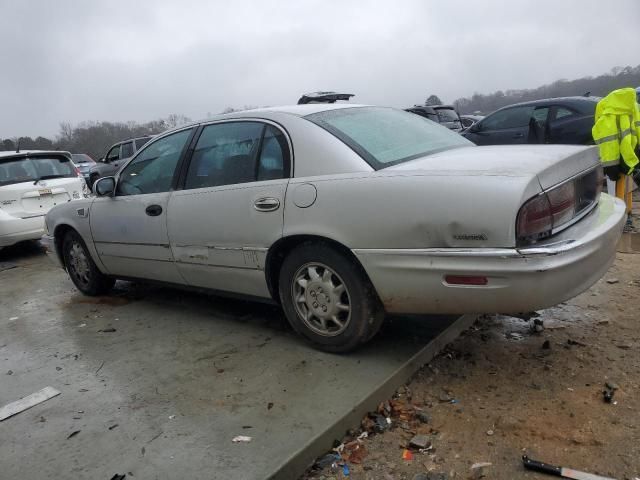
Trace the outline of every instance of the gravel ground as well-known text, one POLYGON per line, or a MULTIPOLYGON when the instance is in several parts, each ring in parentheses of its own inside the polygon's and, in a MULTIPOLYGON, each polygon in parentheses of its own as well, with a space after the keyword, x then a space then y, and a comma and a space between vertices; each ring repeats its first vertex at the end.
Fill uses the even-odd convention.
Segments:
POLYGON ((579 297, 553 308, 539 312, 539 317, 527 320, 501 316, 486 316, 419 372, 409 384, 399 389, 396 395, 363 421, 363 427, 341 440, 346 446, 339 457, 323 457, 324 467, 310 470, 302 479, 386 479, 431 480, 484 477, 490 479, 545 478, 545 475, 523 470, 522 455, 546 462, 619 479, 640 478, 640 331, 638 311, 640 304, 640 254, 618 254, 615 264, 601 281, 579 297), (605 401, 603 392, 614 390, 611 404, 605 401), (492 464, 472 471, 472 465, 485 462, 492 464), (543 322, 544 329, 536 328, 536 320, 543 322), (365 430, 368 437, 355 440, 365 430), (411 444, 412 438, 416 440, 423 448, 411 444), (388 416, 392 423, 385 425, 388 416))

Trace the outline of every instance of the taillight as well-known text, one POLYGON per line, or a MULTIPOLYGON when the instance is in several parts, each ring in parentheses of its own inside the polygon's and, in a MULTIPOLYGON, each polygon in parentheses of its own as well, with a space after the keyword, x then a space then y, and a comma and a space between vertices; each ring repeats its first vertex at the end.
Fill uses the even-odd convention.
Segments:
POLYGON ((599 167, 581 176, 566 182, 531 199, 522 206, 518 214, 516 225, 517 245, 532 244, 555 233, 558 229, 569 224, 573 220, 586 214, 597 204, 602 187, 603 179, 603 168, 599 167))
POLYGON ((549 236, 553 227, 551 208, 547 195, 543 193, 526 202, 521 208, 518 214, 516 227, 518 243, 533 243, 537 240, 549 236))
POLYGON ((554 227, 561 225, 569 221, 574 217, 576 204, 576 197, 575 184, 572 182, 568 182, 548 192, 547 195, 551 206, 552 222, 554 227))

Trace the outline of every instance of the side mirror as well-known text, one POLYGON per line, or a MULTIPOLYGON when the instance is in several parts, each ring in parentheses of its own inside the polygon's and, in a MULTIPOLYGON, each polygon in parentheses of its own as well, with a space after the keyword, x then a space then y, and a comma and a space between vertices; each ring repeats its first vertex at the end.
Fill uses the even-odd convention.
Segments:
POLYGON ((476 123, 475 123, 469 127, 469 131, 473 133, 475 133, 481 131, 480 123, 478 122, 476 123))
POLYGON ((94 185, 94 193, 98 196, 112 196, 115 192, 115 185, 116 187, 115 177, 104 177, 97 180, 94 185))

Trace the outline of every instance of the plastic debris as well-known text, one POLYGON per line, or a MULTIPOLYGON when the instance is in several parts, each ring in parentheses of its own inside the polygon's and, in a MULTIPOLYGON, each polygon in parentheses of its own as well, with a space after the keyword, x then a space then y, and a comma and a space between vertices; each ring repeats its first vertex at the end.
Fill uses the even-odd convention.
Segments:
POLYGON ((233 443, 247 443, 252 441, 252 437, 248 436, 239 435, 235 437, 232 440, 233 443))
POLYGON ((346 463, 343 466, 343 475, 346 476, 350 476, 350 472, 349 467, 346 463))
POLYGON ((43 389, 27 396, 21 399, 6 405, 0 408, 0 422, 8 418, 54 397, 60 394, 61 392, 49 386, 48 386, 43 389))
POLYGON ((81 432, 81 430, 77 430, 72 432, 67 436, 67 439, 69 439, 75 436, 81 432))
POLYGON ((609 284, 615 284, 619 283, 619 279, 615 278, 611 278, 606 280, 606 282, 609 284))
POLYGON ((410 450, 406 449, 404 449, 402 453, 402 459, 410 461, 413 460, 413 454, 410 450))
POLYGON ((493 464, 489 462, 479 462, 481 463, 476 463, 471 466, 471 470, 470 479, 477 480, 486 476, 486 470, 493 464))
POLYGON ((111 327, 109 328, 107 328, 98 330, 98 333, 113 333, 117 331, 115 328, 111 327))
POLYGON ((314 463, 314 468, 318 469, 322 469, 333 465, 342 460, 341 456, 336 453, 329 453, 321 457, 314 463))
POLYGON ((109 480, 125 480, 126 476, 126 474, 114 474, 112 478, 109 480))
POLYGON ((411 447, 414 447, 419 449, 423 449, 427 448, 430 444, 430 442, 429 438, 425 435, 415 435, 410 441, 409 443, 411 447))

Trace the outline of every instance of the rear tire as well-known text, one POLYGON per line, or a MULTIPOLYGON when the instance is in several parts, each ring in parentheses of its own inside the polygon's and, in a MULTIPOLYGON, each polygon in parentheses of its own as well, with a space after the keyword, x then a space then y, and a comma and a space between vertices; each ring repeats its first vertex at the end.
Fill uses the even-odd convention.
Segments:
POLYGON ((71 279, 75 286, 83 293, 90 296, 95 296, 107 293, 115 285, 115 279, 107 276, 100 272, 92 259, 84 242, 78 233, 74 231, 69 231, 65 236, 63 242, 63 252, 64 264, 71 279))
POLYGON ((384 311, 375 291, 366 275, 357 263, 327 244, 315 242, 308 242, 297 247, 289 253, 283 262, 279 277, 279 293, 282 306, 289 322, 295 330, 320 350, 337 353, 348 352, 369 340, 378 332, 384 319, 384 311))

